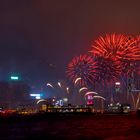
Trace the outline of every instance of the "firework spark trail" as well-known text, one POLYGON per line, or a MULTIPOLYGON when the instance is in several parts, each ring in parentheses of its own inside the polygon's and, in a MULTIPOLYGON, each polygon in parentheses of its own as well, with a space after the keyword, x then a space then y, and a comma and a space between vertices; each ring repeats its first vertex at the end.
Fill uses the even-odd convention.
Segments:
POLYGON ((87 90, 87 87, 83 87, 79 89, 79 93, 83 91, 83 90, 87 90))
POLYGON ((140 98, 140 94, 139 92, 136 104, 136 108, 137 110, 138 106, 140 98))
POLYGON ((93 96, 93 98, 99 98, 105 100, 105 98, 101 96, 93 96))
POLYGON ((91 91, 89 92, 88 92, 83 96, 86 96, 90 94, 96 94, 97 95, 99 93, 91 91))
POLYGON ((83 79, 80 77, 78 77, 75 81, 74 83, 77 84, 78 82, 79 81, 83 79))
POLYGON ((54 88, 52 84, 48 83, 47 82, 47 86, 51 86, 49 87, 54 88))

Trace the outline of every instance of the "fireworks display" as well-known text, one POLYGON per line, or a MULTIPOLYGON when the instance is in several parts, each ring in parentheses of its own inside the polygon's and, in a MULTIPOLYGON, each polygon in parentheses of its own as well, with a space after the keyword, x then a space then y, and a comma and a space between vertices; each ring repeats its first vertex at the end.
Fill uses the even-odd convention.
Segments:
POLYGON ((115 62, 115 61, 108 58, 99 57, 95 59, 86 56, 82 57, 81 56, 73 59, 68 66, 67 75, 70 79, 71 80, 72 80, 75 85, 78 84, 83 85, 87 85, 87 83, 100 82, 105 81, 110 82, 114 80, 118 79, 118 78, 120 74, 120 68, 119 64, 115 62), (84 61, 86 62, 83 62, 84 61))
MULTIPOLYGON (((135 62, 140 60, 140 48, 139 41, 140 43, 140 38, 139 36, 137 37, 128 36, 120 34, 119 35, 113 34, 109 35, 107 35, 104 37, 101 36, 93 43, 92 48, 90 52, 94 55, 92 56, 98 57, 109 58, 111 60, 115 61, 116 65, 117 63, 119 67, 120 65, 120 71, 121 69, 122 73, 128 73, 129 71, 130 63, 135 63, 135 62)), ((116 67, 117 69, 119 68, 117 67, 116 67)), ((115 71, 118 72, 118 70, 115 71)))
POLYGON ((132 69, 131 67, 135 65, 135 63, 139 62, 140 58, 140 36, 135 37, 121 34, 109 34, 111 35, 106 34, 106 35, 102 37, 102 36, 98 37, 92 44, 92 47, 90 51, 91 55, 81 55, 73 58, 71 62, 68 64, 67 71, 67 76, 73 83, 77 83, 81 85, 87 85, 88 83, 92 83, 95 81, 99 83, 107 82, 111 82, 119 79, 122 74, 125 75, 129 75, 127 74, 131 73, 132 69), (80 78, 80 80, 76 79, 80 78))
POLYGON ((122 34, 117 35, 115 34, 110 34, 112 35, 107 35, 104 37, 101 36, 93 43, 92 48, 90 52, 95 56, 101 56, 105 58, 110 58, 116 60, 140 60, 140 49, 137 44, 138 44, 138 39, 137 41, 134 37, 122 35, 122 34))
POLYGON ((76 83, 80 83, 80 85, 87 85, 88 83, 92 83, 96 78, 96 73, 97 65, 96 61, 93 61, 93 57, 92 57, 88 55, 81 55, 77 57, 75 57, 73 58, 69 64, 68 64, 66 73, 68 78, 75 83, 75 80, 80 77, 82 79, 78 82, 76 83))
MULTIPOLYGON (((70 62, 67 67, 67 71, 66 72, 67 76, 74 86, 79 86, 79 90, 78 90, 81 96, 84 92, 86 92, 85 96, 89 94, 89 95, 93 92, 89 92, 90 87, 93 91, 99 91, 102 96, 94 96, 94 98, 100 98, 104 100, 106 99, 103 97, 106 97, 112 101, 117 101, 119 98, 118 94, 111 95, 116 92, 114 85, 116 81, 119 81, 124 83, 120 85, 120 93, 127 93, 124 97, 124 98, 128 100, 128 93, 133 93, 130 91, 137 91, 132 89, 137 88, 135 89, 139 88, 138 83, 138 81, 134 81, 134 80, 139 79, 140 51, 140 36, 136 36, 136 37, 130 35, 116 34, 106 34, 105 36, 101 36, 96 39, 92 44, 90 51, 89 50, 90 55, 87 55, 87 54, 74 57, 70 62), (137 77, 133 77, 137 75, 137 77)), ((93 98, 90 96, 86 98, 88 106, 93 104, 93 98)), ((138 104, 136 105, 133 95, 134 94, 131 94, 134 104, 134 108, 137 108, 138 104)), ((136 97, 138 98, 137 103, 139 100, 140 96, 136 97)))
POLYGON ((98 67, 97 72, 96 70, 98 77, 97 81, 100 82, 107 81, 105 82, 110 82, 114 81, 118 79, 121 72, 120 68, 119 63, 118 61, 115 61, 109 58, 97 57, 99 58, 96 58, 97 63, 98 67))

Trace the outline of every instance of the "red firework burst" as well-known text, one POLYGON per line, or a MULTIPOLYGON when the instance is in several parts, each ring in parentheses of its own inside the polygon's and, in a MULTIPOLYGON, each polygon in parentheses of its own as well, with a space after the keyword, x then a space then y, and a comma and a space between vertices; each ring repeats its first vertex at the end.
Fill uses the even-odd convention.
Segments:
POLYGON ((97 71, 98 79, 99 82, 104 82, 102 81, 107 82, 109 83, 117 80, 118 78, 119 80, 120 74, 121 72, 119 62, 117 61, 112 60, 114 59, 100 57, 96 57, 96 59, 98 67, 97 71))
POLYGON ((80 81, 77 83, 80 83, 80 85, 87 85, 89 83, 93 83, 96 78, 96 73, 97 65, 95 61, 93 61, 93 57, 92 57, 88 55, 81 55, 77 57, 75 57, 73 58, 69 64, 68 64, 66 73, 68 78, 74 83, 77 78, 80 78, 80 81))
POLYGON ((130 36, 126 36, 121 34, 118 35, 114 34, 110 34, 112 35, 107 35, 104 37, 101 36, 96 40, 95 41, 90 52, 95 56, 100 56, 106 58, 110 58, 116 60, 140 60, 140 47, 138 47, 138 38, 137 41, 134 37, 130 36))

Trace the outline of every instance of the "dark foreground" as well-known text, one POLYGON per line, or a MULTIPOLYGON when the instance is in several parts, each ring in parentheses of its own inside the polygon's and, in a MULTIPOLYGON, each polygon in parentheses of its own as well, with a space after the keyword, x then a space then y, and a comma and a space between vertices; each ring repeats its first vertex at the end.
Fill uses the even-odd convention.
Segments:
POLYGON ((0 122, 0 140, 17 140, 28 139, 32 140, 39 139, 41 140, 48 139, 63 140, 61 139, 70 140, 77 140, 75 139, 82 140, 86 140, 90 139, 95 140, 103 140, 101 139, 110 140, 136 140, 140 139, 140 117, 139 119, 137 115, 102 115, 86 114, 79 115, 81 114, 76 115, 68 114, 55 114, 51 115, 46 115, 27 117, 19 117, 7 119, 1 119, 0 122))

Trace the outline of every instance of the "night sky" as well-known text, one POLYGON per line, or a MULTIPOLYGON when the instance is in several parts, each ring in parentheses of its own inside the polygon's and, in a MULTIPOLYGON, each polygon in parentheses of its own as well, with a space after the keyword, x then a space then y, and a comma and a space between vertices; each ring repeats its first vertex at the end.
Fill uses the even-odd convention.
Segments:
POLYGON ((71 59, 75 56, 84 53, 90 48, 91 42, 95 39, 100 35, 104 35, 106 33, 125 33, 129 34, 138 35, 140 30, 140 1, 131 0, 4 0, 0 2, 0 69, 0 80, 4 80, 8 79, 9 75, 13 73, 17 73, 23 78, 29 82, 34 84, 38 84, 43 83, 47 81, 53 81, 57 79, 63 79, 65 76, 65 70, 66 66, 71 59))

